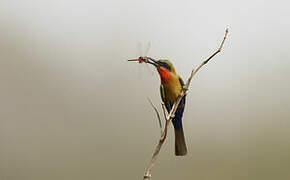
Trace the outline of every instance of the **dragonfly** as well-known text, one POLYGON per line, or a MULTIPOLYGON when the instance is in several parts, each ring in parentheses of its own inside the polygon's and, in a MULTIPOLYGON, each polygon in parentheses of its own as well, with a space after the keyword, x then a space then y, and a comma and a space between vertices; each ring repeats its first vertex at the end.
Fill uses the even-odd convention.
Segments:
POLYGON ((146 56, 148 53, 151 47, 151 43, 149 41, 147 44, 145 48, 145 51, 143 51, 143 48, 142 43, 139 42, 138 45, 138 49, 139 55, 142 55, 138 57, 140 58, 129 59, 128 61, 136 61, 140 63, 140 64, 143 63, 147 65, 139 67, 139 76, 141 72, 147 71, 147 72, 149 71, 152 75, 154 74, 153 70, 149 67, 148 63, 150 63, 148 58, 150 58, 146 56))

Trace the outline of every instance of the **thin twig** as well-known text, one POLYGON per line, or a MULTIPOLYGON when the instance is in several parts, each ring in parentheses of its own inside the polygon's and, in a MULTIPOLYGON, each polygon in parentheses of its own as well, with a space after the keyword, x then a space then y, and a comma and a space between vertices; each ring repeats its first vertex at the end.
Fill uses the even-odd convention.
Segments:
POLYGON ((161 102, 161 104, 163 112, 164 118, 166 118, 166 111, 165 108, 166 110, 165 103, 163 102, 161 102))
POLYGON ((156 113, 159 123, 161 134, 161 136, 163 131, 162 130, 162 126, 161 119, 159 113, 157 109, 154 105, 150 99, 149 97, 148 100, 151 106, 152 106, 156 113))
POLYGON ((161 148, 165 140, 167 135, 167 131, 168 127, 174 116, 178 106, 181 100, 188 90, 189 87, 192 79, 194 75, 198 72, 201 67, 208 63, 208 61, 221 51, 228 34, 228 28, 226 28, 225 34, 223 39, 217 51, 214 53, 208 58, 200 64, 197 68, 192 70, 189 78, 188 79, 181 92, 177 99, 173 105, 171 110, 169 114, 166 116, 164 105, 165 104, 162 104, 163 114, 164 112, 165 120, 166 124, 165 124, 163 132, 160 138, 159 142, 156 147, 150 162, 146 170, 144 175, 143 180, 150 180, 151 178, 151 173, 150 173, 154 165, 161 148))

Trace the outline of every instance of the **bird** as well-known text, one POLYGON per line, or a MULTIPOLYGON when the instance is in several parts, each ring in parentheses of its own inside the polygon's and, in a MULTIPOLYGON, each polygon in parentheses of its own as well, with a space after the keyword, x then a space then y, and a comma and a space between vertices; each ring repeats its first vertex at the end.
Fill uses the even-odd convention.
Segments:
MULTIPOLYGON (((164 59, 156 60, 152 58, 148 57, 140 57, 136 59, 131 59, 128 61, 139 61, 139 63, 145 62, 151 64, 155 66, 159 74, 161 82, 160 87, 160 92, 161 98, 165 106, 168 113, 170 112, 173 105, 177 99, 184 86, 184 82, 181 77, 177 74, 173 65, 169 60, 164 59)), ((172 121, 174 127, 175 137, 175 156, 185 156, 187 153, 187 148, 184 133, 182 121, 183 114, 186 100, 186 96, 183 96, 178 106, 172 121)))

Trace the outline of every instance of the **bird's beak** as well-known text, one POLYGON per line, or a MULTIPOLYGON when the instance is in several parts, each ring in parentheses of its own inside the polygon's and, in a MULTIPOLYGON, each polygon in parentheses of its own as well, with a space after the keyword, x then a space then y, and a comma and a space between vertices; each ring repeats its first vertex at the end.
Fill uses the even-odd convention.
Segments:
POLYGON ((159 63, 159 62, 152 58, 148 57, 147 58, 147 63, 151 64, 157 68, 158 67, 162 65, 159 63))

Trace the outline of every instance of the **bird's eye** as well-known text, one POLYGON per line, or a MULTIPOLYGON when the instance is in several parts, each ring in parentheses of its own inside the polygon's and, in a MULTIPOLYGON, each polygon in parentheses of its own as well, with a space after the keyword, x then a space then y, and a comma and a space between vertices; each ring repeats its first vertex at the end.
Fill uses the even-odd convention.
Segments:
POLYGON ((164 63, 162 63, 162 66, 169 70, 171 70, 171 68, 168 64, 164 63))

